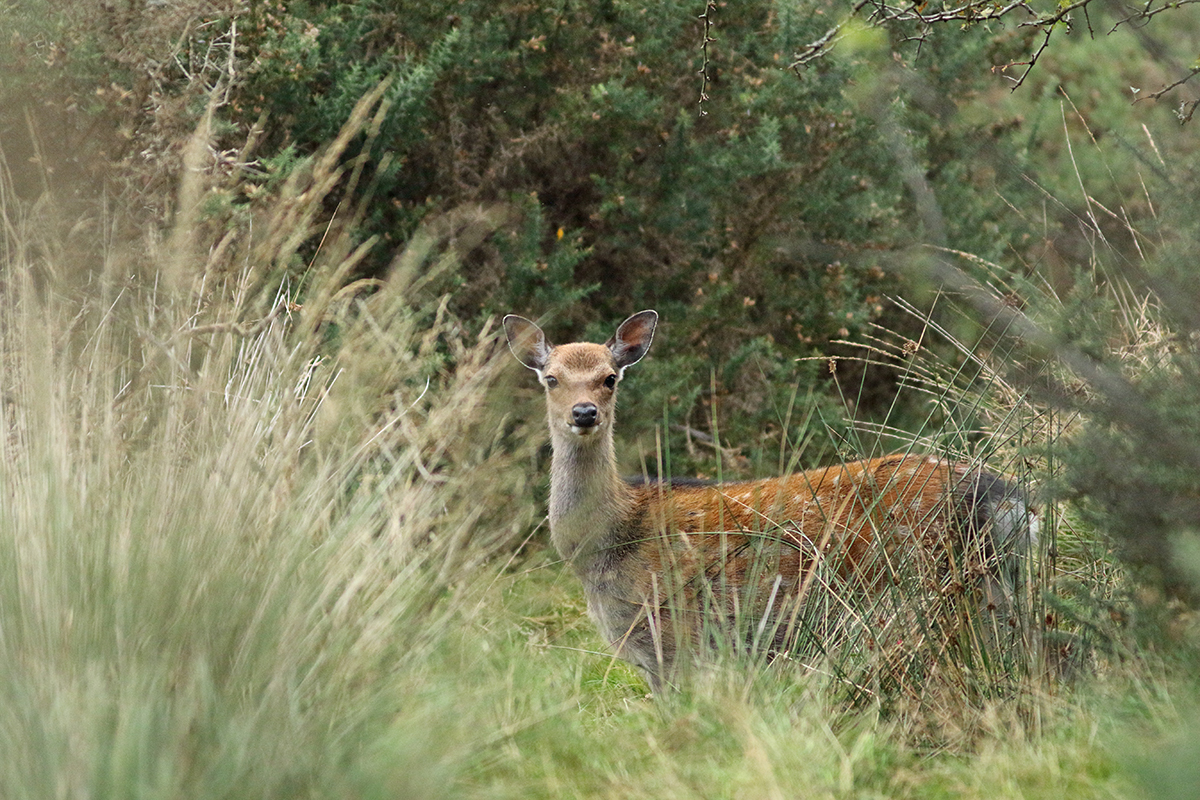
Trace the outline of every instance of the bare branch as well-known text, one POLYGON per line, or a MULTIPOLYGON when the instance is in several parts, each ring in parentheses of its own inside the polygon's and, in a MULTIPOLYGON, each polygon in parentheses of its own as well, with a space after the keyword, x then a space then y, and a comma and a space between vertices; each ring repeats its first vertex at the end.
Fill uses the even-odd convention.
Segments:
POLYGON ((1193 77, 1200 73, 1200 67, 1194 67, 1188 74, 1178 80, 1156 92, 1151 93, 1143 97, 1138 98, 1135 102, 1139 102, 1145 99, 1158 99, 1168 92, 1188 81, 1193 77))
POLYGON ((1025 65, 1026 69, 1019 78, 1015 81, 1010 91, 1014 91, 1022 85, 1040 57, 1047 47, 1050 40, 1053 29, 1051 25, 1044 30, 1044 37, 1042 43, 1027 62, 1014 62, 1011 66, 1025 65))
POLYGON ((795 70, 823 56, 832 49, 833 44, 840 38, 840 34, 846 22, 855 16, 867 5, 870 0, 858 0, 850 13, 846 18, 830 29, 821 37, 807 45, 802 52, 796 55, 789 67, 795 70))
MULTIPOLYGON (((857 0, 847 15, 820 37, 810 42, 794 55, 789 66, 796 71, 825 56, 845 34, 845 27, 852 19, 861 18, 863 24, 872 27, 887 27, 899 24, 916 24, 920 30, 903 34, 899 41, 903 43, 915 43, 919 51, 935 25, 957 22, 965 27, 982 22, 1001 20, 1016 12, 1021 12, 1028 18, 1016 24, 1020 28, 1036 28, 1042 32, 1041 40, 1027 61, 1012 62, 996 69, 1000 70, 1023 65, 1025 69, 1018 78, 1011 78, 1013 91, 1023 84, 1047 48, 1054 30, 1060 23, 1071 27, 1074 12, 1082 11, 1089 35, 1094 37, 1095 32, 1088 7, 1094 0, 1066 0, 1051 13, 1041 13, 1032 7, 1029 0, 968 0, 956 3, 952 0, 940 6, 924 0, 857 0)), ((1140 24, 1161 13, 1200 2, 1200 0, 1144 0, 1144 5, 1133 9, 1128 15, 1115 23, 1109 33, 1126 23, 1140 24)), ((1190 74, 1160 91, 1146 96, 1155 100, 1200 73, 1200 68, 1195 68, 1190 74)), ((1177 113, 1181 120, 1189 120, 1200 103, 1184 102, 1177 113)))
POLYGON ((1073 11, 1084 7, 1094 0, 1076 0, 1076 1, 1060 8, 1056 13, 1046 16, 1039 16, 1037 19, 1021 23, 1019 27, 1038 27, 1048 31, 1054 25, 1059 22, 1067 22, 1068 26, 1070 23, 1069 17, 1073 11))
POLYGON ((1116 22, 1108 33, 1115 32, 1120 25, 1136 22, 1142 22, 1161 13, 1174 10, 1181 6, 1200 2, 1200 0, 1172 0, 1154 8, 1155 0, 1148 0, 1143 8, 1116 22))
POLYGON ((708 88, 710 81, 709 69, 710 63, 709 44, 716 40, 711 36, 713 17, 717 7, 716 0, 706 0, 705 10, 699 17, 703 22, 703 38, 701 47, 703 55, 703 60, 700 72, 702 83, 698 105, 699 116, 704 117, 707 113, 704 108, 704 103, 709 99, 708 88))

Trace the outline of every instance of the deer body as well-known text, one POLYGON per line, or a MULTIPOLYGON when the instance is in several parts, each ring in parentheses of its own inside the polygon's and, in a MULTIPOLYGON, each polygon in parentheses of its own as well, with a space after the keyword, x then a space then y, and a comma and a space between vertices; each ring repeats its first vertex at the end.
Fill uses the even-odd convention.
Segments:
POLYGON ((511 314, 504 321, 510 348, 545 386, 553 452, 549 518, 553 546, 570 562, 583 583, 590 616, 615 653, 643 669, 656 692, 671 673, 680 649, 696 649, 715 636, 751 638, 756 646, 783 651, 795 640, 797 612, 816 584, 835 580, 857 592, 875 592, 903 567, 944 588, 948 576, 971 571, 1002 577, 1012 556, 1027 549, 1032 537, 1027 510, 1019 494, 1000 478, 964 464, 923 456, 891 456, 806 471, 783 478, 719 484, 680 484, 624 481, 617 472, 613 435, 616 386, 626 368, 641 359, 650 345, 658 317, 652 310, 631 316, 605 345, 578 343, 552 347, 536 324, 511 314))

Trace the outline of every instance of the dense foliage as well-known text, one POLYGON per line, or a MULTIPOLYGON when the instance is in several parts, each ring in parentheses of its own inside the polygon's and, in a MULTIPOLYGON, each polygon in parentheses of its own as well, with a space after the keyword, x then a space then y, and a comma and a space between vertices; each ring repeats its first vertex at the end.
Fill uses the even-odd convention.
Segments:
MULTIPOLYGON (((216 224, 249 227, 245 210, 271 196, 301 159, 333 139, 363 92, 388 79, 383 111, 347 155, 363 178, 342 185, 327 208, 361 208, 355 222, 362 240, 379 237, 356 271, 379 276, 421 222, 479 207, 504 209, 490 236, 469 250, 452 278, 455 310, 470 319, 511 311, 547 318, 551 336, 606 335, 605 326, 632 309, 655 306, 668 322, 629 418, 651 426, 669 407, 672 422, 708 432, 717 409, 725 440, 772 459, 821 423, 839 426, 844 413, 821 368, 795 359, 828 353, 831 340, 857 338, 882 318, 895 328, 886 297, 897 290, 895 254, 926 240, 998 258, 1014 235, 996 237, 1001 194, 1022 194, 1009 127, 992 120, 964 123, 955 117, 953 101, 986 85, 976 69, 990 43, 984 38, 943 37, 919 55, 920 72, 900 70, 883 40, 798 75, 786 68, 792 52, 821 30, 833 8, 762 2, 723 7, 714 13, 716 41, 700 50, 701 32, 690 4, 566 3, 554 5, 478 2, 405 6, 378 1, 359 3, 250 3, 213 16, 209 7, 92 10, 111 24, 113 40, 89 38, 98 53, 68 51, 69 74, 86 73, 126 100, 115 105, 131 126, 123 159, 154 170, 177 165, 178 143, 210 100, 200 89, 218 94, 216 150, 205 166, 215 173, 204 210, 216 224), (910 192, 913 169, 925 175, 943 207, 931 215, 910 192), (817 416, 786 414, 797 392, 826 410, 817 416), (151 74, 138 74, 131 51, 142 47, 157 65, 151 74), (260 132, 253 154, 238 145, 252 129, 260 132), (702 66, 709 78, 706 102, 699 104, 702 66), (167 15, 183 40, 166 40, 167 15), (250 177, 236 192, 227 176, 250 177)), ((892 400, 886 375, 860 387, 849 374, 851 400, 877 409, 892 400)), ((299 277, 312 249, 272 269, 299 277)), ((63 23, 79 38, 78 20, 63 23)))
MULTIPOLYGON (((389 82, 374 123, 349 146, 346 178, 328 198, 327 213, 368 245, 350 277, 380 277, 421 223, 488 229, 451 240, 461 264, 434 289, 453 290, 453 310, 473 320, 511 311, 546 319, 551 337, 607 336, 611 321, 641 307, 656 307, 667 321, 627 417, 629 432, 648 430, 668 414, 678 467, 701 470, 706 459, 686 456, 684 427, 710 435, 715 424, 749 471, 799 442, 814 442, 806 461, 819 461, 848 416, 890 414, 903 428, 928 423, 924 412, 895 401, 895 372, 845 364, 833 378, 820 362, 796 359, 848 352, 831 341, 860 340, 876 326, 919 335, 888 301, 925 244, 966 251, 1022 274, 1041 260, 1060 270, 1057 249, 1071 244, 1072 208, 1035 211, 1042 201, 1028 177, 1030 148, 1047 136, 1040 123, 1027 131, 1019 114, 959 114, 960 104, 1004 91, 984 67, 1016 59, 1029 41, 1004 29, 928 33, 914 44, 911 27, 854 32, 828 57, 798 72, 788 69, 795 53, 826 32, 837 5, 766 2, 713 5, 708 46, 693 4, 462 2, 444 4, 256 2, 141 5, 73 4, 50 15, 29 7, 6 60, 7 71, 40 72, 47 59, 57 77, 43 98, 21 97, 19 103, 42 111, 39 134, 87 168, 87 144, 142 176, 139 204, 167 209, 187 138, 208 109, 214 146, 196 167, 210 175, 201 216, 248 240, 255 215, 308 157, 334 138, 361 96, 381 81, 389 82), (120 136, 92 137, 98 121, 118 114, 120 136), (799 396, 817 413, 789 414, 799 396)), ((272 292, 282 276, 300 280, 320 240, 315 238, 284 262, 266 266, 260 285, 272 292)))

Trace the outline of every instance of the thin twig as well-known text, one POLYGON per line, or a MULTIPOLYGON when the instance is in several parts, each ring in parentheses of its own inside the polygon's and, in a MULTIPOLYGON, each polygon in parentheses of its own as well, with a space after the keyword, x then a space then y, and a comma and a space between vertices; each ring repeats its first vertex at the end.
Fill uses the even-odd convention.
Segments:
POLYGON ((1133 102, 1139 102, 1145 99, 1158 99, 1168 92, 1188 81, 1195 76, 1200 73, 1200 67, 1194 67, 1188 74, 1160 90, 1139 98, 1133 102))
POLYGON ((711 35, 713 16, 717 8, 715 0, 706 0, 706 6, 704 12, 699 17, 703 22, 703 38, 701 47, 703 56, 702 66, 699 72, 702 78, 702 82, 698 104, 700 117, 706 116, 707 112, 704 108, 704 103, 709 99, 708 90, 710 79, 709 71, 710 61, 709 44, 716 41, 711 35))
POLYGON ((1015 62, 1009 66, 1026 65, 1026 69, 1018 79, 1016 79, 1010 91, 1015 91, 1023 84, 1042 54, 1048 46, 1053 29, 1052 26, 1044 29, 1044 39, 1039 47, 1027 62, 1015 62))
POLYGON ((1141 22, 1166 11, 1174 10, 1181 6, 1192 4, 1200 1, 1200 0, 1174 0, 1156 8, 1153 8, 1154 0, 1149 0, 1142 9, 1131 14, 1115 23, 1110 31, 1110 33, 1115 31, 1119 26, 1136 21, 1141 22))
MULTIPOLYGON (((845 26, 857 17, 868 27, 887 27, 899 24, 917 23, 920 32, 903 34, 899 40, 903 43, 915 43, 919 52, 933 25, 955 22, 968 26, 982 22, 1002 19, 1017 11, 1023 11, 1029 18, 1016 26, 1034 28, 1042 31, 1042 39, 1028 60, 1013 62, 993 69, 999 71, 1018 66, 1026 67, 1019 77, 1010 79, 1014 91, 1023 84, 1047 48, 1053 32, 1060 23, 1071 27, 1073 12, 1082 11, 1089 35, 1095 34, 1088 7, 1095 0, 1066 0, 1052 13, 1040 13, 1029 4, 1029 0, 970 0, 956 4, 937 5, 920 0, 913 2, 907 0, 894 4, 888 0, 857 0, 849 13, 821 36, 807 44, 794 55, 789 66, 799 74, 800 69, 825 56, 845 34, 845 26)), ((1200 2, 1200 0, 1145 0, 1145 4, 1117 22, 1109 32, 1126 23, 1141 22, 1166 11, 1200 2)), ((1190 120, 1200 102, 1183 102, 1176 113, 1182 121, 1190 120)), ((1156 98, 1200 73, 1200 69, 1195 69, 1188 75, 1160 92, 1149 96, 1156 98)))

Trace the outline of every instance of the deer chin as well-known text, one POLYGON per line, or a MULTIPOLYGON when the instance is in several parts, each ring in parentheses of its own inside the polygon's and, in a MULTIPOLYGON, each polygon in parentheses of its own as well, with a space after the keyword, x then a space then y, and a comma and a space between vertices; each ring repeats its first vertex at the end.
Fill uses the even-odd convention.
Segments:
POLYGON ((582 427, 574 425, 568 425, 570 432, 579 437, 584 439, 594 437, 598 435, 602 426, 602 422, 595 425, 587 427, 582 427))

